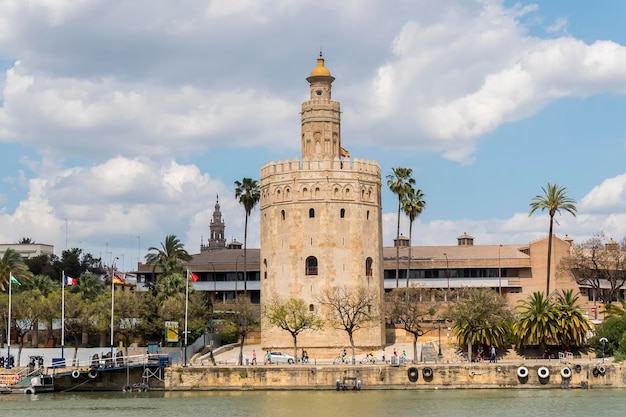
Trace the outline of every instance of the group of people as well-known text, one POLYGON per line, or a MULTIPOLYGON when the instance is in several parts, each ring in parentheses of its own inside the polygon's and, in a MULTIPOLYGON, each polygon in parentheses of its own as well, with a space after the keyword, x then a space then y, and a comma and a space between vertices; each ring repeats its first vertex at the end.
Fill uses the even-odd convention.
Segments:
MULTIPOLYGON (((394 348, 391 363, 403 364, 407 362, 407 355, 404 349, 399 357, 396 348, 394 348)), ((489 363, 497 363, 497 355, 495 346, 491 346, 489 354, 489 363)), ((480 362, 484 360, 484 352, 483 347, 479 345, 477 349, 475 360, 476 362, 480 362)), ((303 349, 301 357, 301 363, 309 363, 309 357, 307 351, 303 349)), ((268 351, 264 359, 264 364, 272 364, 272 357, 271 352, 268 351)), ((344 348, 340 355, 343 362, 348 363, 347 350, 344 348)), ((257 355, 255 349, 252 352, 252 365, 257 365, 257 355)), ((381 350, 381 358, 383 363, 386 363, 385 349, 381 350)), ((462 356, 465 354, 460 348, 458 354, 462 356)), ((374 357, 374 350, 366 355, 374 357)))
MULTIPOLYGON (((482 346, 483 345, 479 345, 477 349, 477 351, 475 359, 476 362, 482 362, 484 359, 484 350, 482 346)), ((497 355, 495 346, 492 345, 490 349, 489 356, 489 362, 492 363, 496 363, 497 361, 497 355)))
MULTIPOLYGON (((268 351, 266 355, 264 357, 264 365, 271 364, 272 364, 272 355, 270 351, 268 351)), ((251 366, 252 365, 257 365, 257 355, 256 350, 253 349, 252 354, 251 366)))

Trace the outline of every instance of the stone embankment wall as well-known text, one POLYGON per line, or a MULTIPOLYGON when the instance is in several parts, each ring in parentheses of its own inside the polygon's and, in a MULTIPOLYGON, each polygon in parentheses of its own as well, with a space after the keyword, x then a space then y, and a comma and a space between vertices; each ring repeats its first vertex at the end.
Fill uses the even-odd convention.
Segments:
POLYGON ((362 389, 427 389, 452 388, 626 388, 626 365, 610 363, 560 364, 551 363, 530 365, 481 363, 468 365, 427 365, 392 367, 394 366, 313 366, 303 365, 281 366, 179 367, 168 368, 165 384, 165 390, 244 390, 255 389, 259 390, 282 389, 335 389, 336 381, 348 377, 356 377, 361 383, 362 389))

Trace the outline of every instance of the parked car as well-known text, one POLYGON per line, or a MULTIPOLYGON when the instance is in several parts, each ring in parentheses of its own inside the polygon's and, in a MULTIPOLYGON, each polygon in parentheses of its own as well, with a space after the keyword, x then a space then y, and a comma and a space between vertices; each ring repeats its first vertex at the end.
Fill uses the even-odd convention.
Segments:
POLYGON ((293 364, 295 363, 295 359, 294 357, 283 352, 271 352, 271 359, 273 363, 284 363, 293 364))

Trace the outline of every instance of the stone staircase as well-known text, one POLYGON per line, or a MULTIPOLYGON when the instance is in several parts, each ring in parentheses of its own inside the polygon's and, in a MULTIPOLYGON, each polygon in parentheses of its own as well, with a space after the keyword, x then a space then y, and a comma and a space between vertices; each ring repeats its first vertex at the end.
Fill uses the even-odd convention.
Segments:
POLYGON ((438 349, 435 342, 422 343, 422 361, 425 363, 437 363, 438 355, 438 349))

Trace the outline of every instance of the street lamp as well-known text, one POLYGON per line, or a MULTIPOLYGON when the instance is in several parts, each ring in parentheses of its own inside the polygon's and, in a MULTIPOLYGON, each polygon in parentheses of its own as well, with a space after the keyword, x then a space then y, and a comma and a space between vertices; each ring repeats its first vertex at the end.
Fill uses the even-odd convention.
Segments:
POLYGON ((605 345, 608 341, 608 339, 604 337, 603 337, 599 340, 602 344, 602 362, 604 362, 605 356, 605 345))
POLYGON ((240 257, 244 257, 246 256, 242 253, 241 253, 237 256, 236 261, 236 265, 235 288, 235 298, 237 298, 237 288, 238 282, 237 284, 238 278, 238 260, 240 257))
POLYGON ((115 278, 115 261, 119 259, 118 257, 115 257, 112 262, 111 269, 111 292, 112 290, 111 299, 111 318, 110 327, 111 325, 110 334, 111 358, 113 358, 114 342, 114 302, 115 286, 114 288, 115 281, 114 276, 115 278))
POLYGON ((446 302, 448 302, 449 295, 450 289, 450 281, 449 266, 449 262, 448 258, 447 253, 444 253, 444 254, 446 261, 446 271, 447 285, 446 302))
POLYGON ((214 291, 213 297, 213 301, 215 302, 217 301, 216 296, 216 272, 214 264, 210 261, 208 263, 212 266, 213 272, 214 291))
POLYGON ((502 245, 500 244, 498 248, 498 273, 499 291, 499 295, 502 296, 501 274, 501 251, 502 245))
POLYGON ((437 318, 438 328, 438 357, 441 359, 443 355, 442 356, 441 339, 441 318, 437 318))

